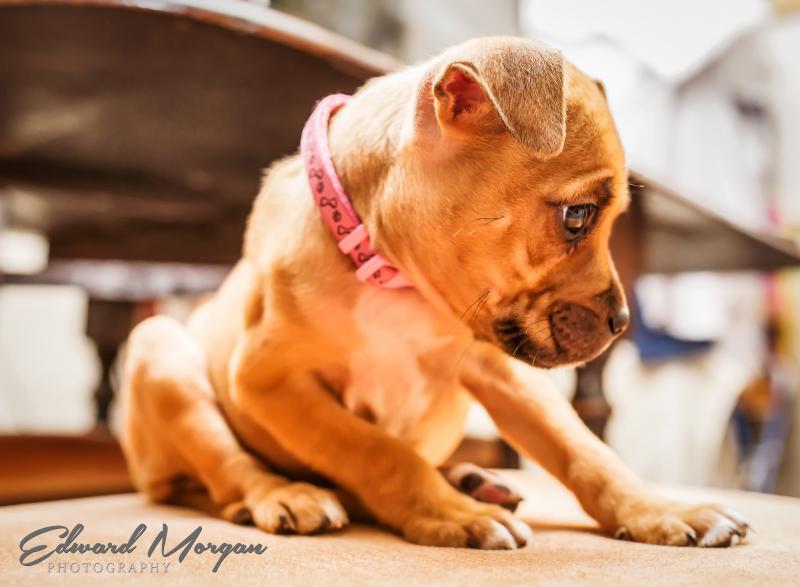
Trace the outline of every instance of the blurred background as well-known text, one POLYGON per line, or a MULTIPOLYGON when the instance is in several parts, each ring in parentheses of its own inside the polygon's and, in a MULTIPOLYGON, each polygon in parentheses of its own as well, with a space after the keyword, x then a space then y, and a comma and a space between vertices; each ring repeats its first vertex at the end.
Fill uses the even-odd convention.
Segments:
MULTIPOLYGON (((300 129, 316 99, 336 91, 352 92, 366 79, 430 57, 449 45, 480 35, 507 34, 539 39, 558 47, 577 66, 602 81, 631 166, 632 207, 615 228, 613 249, 635 315, 631 330, 607 354, 584 368, 552 373, 585 422, 647 480, 671 484, 709 485, 800 496, 800 101, 800 1, 580 0, 276 0, 270 3, 235 0, 166 0, 157 4, 136 1, 0 0, 0 329, 0 503, 122 491, 129 487, 120 454, 108 431, 113 419, 117 361, 127 332, 138 321, 159 311, 184 317, 200 297, 215 288, 238 255, 243 224, 264 166, 297 148, 300 129)), ((489 466, 528 467, 498 438, 488 417, 476 407, 458 457, 489 466)))

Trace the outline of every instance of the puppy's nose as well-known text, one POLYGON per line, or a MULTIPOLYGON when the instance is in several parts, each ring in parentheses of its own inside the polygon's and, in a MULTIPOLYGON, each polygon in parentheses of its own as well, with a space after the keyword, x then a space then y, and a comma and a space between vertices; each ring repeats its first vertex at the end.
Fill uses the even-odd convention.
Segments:
POLYGON ((629 309, 625 306, 623 306, 608 318, 608 325, 612 334, 617 335, 623 332, 630 322, 630 316, 629 309))

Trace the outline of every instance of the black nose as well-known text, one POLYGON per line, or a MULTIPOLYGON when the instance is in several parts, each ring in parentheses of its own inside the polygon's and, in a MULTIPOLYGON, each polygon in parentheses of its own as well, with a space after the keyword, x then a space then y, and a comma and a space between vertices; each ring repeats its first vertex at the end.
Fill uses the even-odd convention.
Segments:
POLYGON ((608 326, 613 335, 617 335, 623 332, 630 322, 630 314, 627 307, 624 306, 615 313, 610 316, 608 320, 608 326))

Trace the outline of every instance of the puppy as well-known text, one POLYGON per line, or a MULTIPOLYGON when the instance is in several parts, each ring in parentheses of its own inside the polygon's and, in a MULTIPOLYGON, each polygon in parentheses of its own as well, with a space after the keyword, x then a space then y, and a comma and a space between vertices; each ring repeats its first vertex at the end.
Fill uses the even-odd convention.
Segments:
POLYGON ((584 509, 615 537, 656 544, 726 546, 744 537, 748 526, 737 514, 713 505, 688 505, 657 497, 585 426, 544 375, 535 369, 582 363, 601 353, 628 323, 628 310, 607 248, 613 221, 628 205, 626 164, 601 87, 548 48, 518 38, 485 38, 454 47, 431 62, 373 80, 314 124, 321 151, 285 159, 269 169, 249 220, 242 259, 212 299, 196 311, 186 326, 162 316, 143 321, 131 334, 124 379, 126 401, 123 445, 135 484, 154 500, 175 499, 188 479, 203 485, 225 519, 252 522, 265 531, 306 534, 343 527, 359 511, 420 545, 512 549, 530 540, 530 528, 500 505, 480 502, 456 490, 437 469, 460 442, 470 397, 484 405, 507 441, 540 464, 574 493, 584 509), (354 231, 352 225, 335 234, 342 217, 326 213, 321 196, 338 183, 340 212, 347 207, 363 224, 356 248, 340 239, 354 231), (314 167, 329 155, 329 168, 314 167))

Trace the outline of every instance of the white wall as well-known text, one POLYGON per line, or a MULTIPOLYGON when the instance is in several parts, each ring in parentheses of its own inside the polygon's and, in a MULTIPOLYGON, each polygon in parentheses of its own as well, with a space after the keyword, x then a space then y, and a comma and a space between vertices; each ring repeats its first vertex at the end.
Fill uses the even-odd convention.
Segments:
POLYGON ((66 286, 2 286, 0 290, 0 433, 40 432, 45 433, 81 433, 93 426, 94 412, 92 394, 98 375, 98 363, 93 344, 84 335, 87 302, 86 297, 79 289, 66 286))

